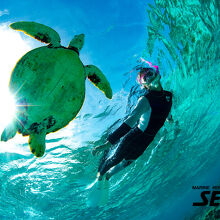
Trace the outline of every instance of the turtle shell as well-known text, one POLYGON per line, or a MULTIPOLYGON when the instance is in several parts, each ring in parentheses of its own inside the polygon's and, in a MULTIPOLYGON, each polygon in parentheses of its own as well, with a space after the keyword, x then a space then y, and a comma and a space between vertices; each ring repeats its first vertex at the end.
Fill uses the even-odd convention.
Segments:
POLYGON ((20 125, 18 131, 24 135, 28 135, 32 133, 40 133, 42 129, 46 128, 47 133, 53 132, 66 126, 69 122, 75 118, 81 107, 84 101, 85 95, 85 74, 84 67, 78 55, 75 51, 62 47, 58 48, 40 47, 29 52, 20 59, 16 65, 12 73, 9 84, 9 89, 15 97, 17 104, 17 113, 16 117, 20 121, 20 125))

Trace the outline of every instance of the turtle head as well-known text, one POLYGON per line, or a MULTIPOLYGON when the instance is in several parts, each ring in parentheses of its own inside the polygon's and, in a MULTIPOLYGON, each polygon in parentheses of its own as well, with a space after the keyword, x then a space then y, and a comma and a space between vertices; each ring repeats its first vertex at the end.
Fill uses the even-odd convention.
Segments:
POLYGON ((79 51, 80 51, 84 44, 84 39, 85 35, 83 34, 79 34, 81 35, 75 35, 74 37, 70 42, 68 46, 68 48, 77 48, 78 50, 79 51))

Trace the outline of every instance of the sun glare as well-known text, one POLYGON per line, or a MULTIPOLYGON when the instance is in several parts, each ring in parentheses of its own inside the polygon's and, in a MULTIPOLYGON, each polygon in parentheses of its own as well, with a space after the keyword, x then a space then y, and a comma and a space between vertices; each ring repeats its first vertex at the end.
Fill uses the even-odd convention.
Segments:
POLYGON ((9 23, 2 23, 0 26, 0 58, 1 62, 0 69, 0 129, 1 129, 11 122, 15 115, 16 108, 14 99, 12 94, 9 93, 8 85, 11 73, 14 67, 17 62, 24 54, 30 50, 32 46, 32 42, 31 38, 27 40, 21 37, 20 33, 9 28, 9 23))
POLYGON ((15 117, 16 107, 15 101, 12 95, 7 91, 0 91, 0 101, 1 105, 0 112, 0 121, 1 125, 5 125, 4 126, 10 123, 13 119, 15 117))

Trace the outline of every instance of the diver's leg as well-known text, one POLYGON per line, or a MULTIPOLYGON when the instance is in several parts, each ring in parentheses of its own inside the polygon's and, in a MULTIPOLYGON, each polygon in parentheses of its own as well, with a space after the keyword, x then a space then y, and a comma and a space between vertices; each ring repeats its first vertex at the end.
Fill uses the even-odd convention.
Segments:
MULTIPOLYGON (((146 148, 144 139, 143 138, 143 133, 139 128, 135 128, 135 129, 130 130, 125 136, 120 143, 113 157, 106 160, 104 160, 103 164, 99 167, 98 174, 99 180, 101 180, 103 175, 110 169, 118 164, 124 159, 126 159, 126 161, 134 160, 138 158, 143 152, 145 149, 146 148), (141 145, 144 145, 144 149, 140 152, 139 147, 140 149, 141 145)), ((129 162, 128 165, 130 164, 129 162)))
POLYGON ((127 134, 122 140, 119 145, 114 155, 110 158, 104 161, 102 165, 99 168, 97 176, 99 179, 100 180, 101 180, 104 174, 110 169, 118 164, 126 158, 128 153, 132 149, 133 141, 136 137, 137 136, 134 132, 133 130, 132 130, 127 133, 127 134))
POLYGON ((105 162, 108 158, 109 153, 111 149, 107 149, 109 150, 105 150, 104 153, 99 162, 98 171, 99 173, 102 167, 103 167, 105 162))
POLYGON ((110 169, 106 174, 106 179, 108 180, 115 174, 122 170, 133 162, 135 160, 127 160, 123 159, 120 163, 110 169))
POLYGON ((111 168, 115 166, 120 163, 123 159, 123 157, 121 153, 122 152, 118 152, 116 151, 114 155, 110 158, 105 161, 99 168, 97 176, 100 179, 98 180, 102 180, 103 174, 104 176, 106 172, 111 168))

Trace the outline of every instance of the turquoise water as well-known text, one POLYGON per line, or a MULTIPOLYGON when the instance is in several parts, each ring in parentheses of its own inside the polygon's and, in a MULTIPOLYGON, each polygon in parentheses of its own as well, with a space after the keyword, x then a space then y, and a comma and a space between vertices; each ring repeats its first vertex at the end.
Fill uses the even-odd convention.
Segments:
MULTIPOLYGON (((18 135, 12 140, 7 143, 1 143, 0 154, 0 219, 139 219, 149 220, 164 219, 181 219, 188 218, 199 219, 196 212, 202 213, 205 209, 198 210, 191 204, 200 198, 198 193, 192 190, 192 185, 220 185, 219 161, 220 147, 220 111, 220 81, 219 38, 220 34, 219 25, 219 1, 177 1, 155 1, 154 5, 148 5, 147 10, 149 21, 146 25, 148 32, 146 36, 146 48, 143 52, 142 57, 159 64, 162 76, 162 83, 165 89, 172 90, 174 94, 173 115, 175 123, 166 125, 160 131, 152 143, 141 157, 123 171, 115 175, 110 181, 110 195, 109 202, 103 206, 94 208, 87 205, 89 190, 85 188, 95 180, 100 157, 92 157, 91 152, 92 148, 104 142, 107 135, 119 125, 133 107, 141 91, 135 83, 135 74, 128 69, 127 73, 123 73, 124 82, 121 90, 114 94, 113 100, 109 101, 94 87, 87 81, 87 91, 85 103, 77 118, 62 130, 47 136, 47 149, 43 158, 36 159, 30 152, 27 143, 27 139, 18 135)), ((138 64, 132 62, 130 66, 138 64)))

